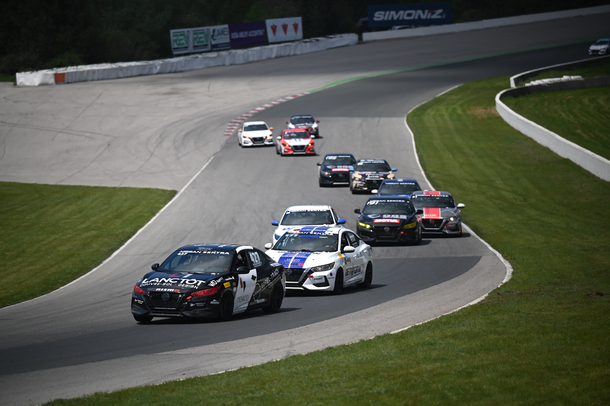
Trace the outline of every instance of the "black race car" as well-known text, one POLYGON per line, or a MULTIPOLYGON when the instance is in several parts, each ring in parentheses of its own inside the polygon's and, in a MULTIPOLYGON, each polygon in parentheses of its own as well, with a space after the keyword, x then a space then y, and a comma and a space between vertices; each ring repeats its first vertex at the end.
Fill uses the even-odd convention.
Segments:
POLYGON ((391 168, 387 161, 384 159, 360 159, 357 162, 351 175, 350 186, 351 193, 360 192, 370 192, 378 188, 385 179, 393 179, 396 168, 391 168))
POLYGON ((421 209, 417 211, 409 199, 403 196, 374 196, 369 198, 363 210, 355 209, 354 212, 360 215, 357 225, 357 233, 363 241, 368 243, 381 242, 396 242, 414 244, 418 244, 421 242, 422 234, 421 224, 417 215, 422 213, 421 209))
POLYGON ((319 187, 327 186, 331 186, 336 184, 349 185, 351 173, 353 171, 356 160, 352 154, 326 154, 323 161, 316 164, 320 166, 319 175, 319 187))
POLYGON ((147 324, 155 317, 180 317, 188 319, 195 319, 212 317, 222 320, 229 320, 231 316, 251 309, 260 308, 267 312, 272 313, 279 311, 285 294, 286 281, 284 267, 272 259, 262 251, 250 246, 215 244, 194 244, 181 247, 170 255, 162 264, 152 264, 152 270, 136 283, 132 294, 131 311, 136 321, 147 324))

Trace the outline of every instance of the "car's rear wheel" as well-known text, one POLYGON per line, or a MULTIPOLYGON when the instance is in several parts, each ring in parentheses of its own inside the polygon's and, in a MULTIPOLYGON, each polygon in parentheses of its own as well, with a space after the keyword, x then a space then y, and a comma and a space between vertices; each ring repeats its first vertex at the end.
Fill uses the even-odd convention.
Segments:
POLYGON ((283 300, 284 294, 281 282, 277 282, 272 291, 271 295, 269 299, 269 305, 262 310, 267 313, 275 313, 279 311, 281 307, 283 300))
POLYGON ((134 319, 138 322, 144 324, 150 323, 151 322, 153 318, 152 316, 148 316, 140 315, 133 314, 134 319))
POLYGON ((335 282, 333 290, 333 294, 338 295, 342 293, 343 291, 343 285, 344 281, 343 270, 338 268, 337 273, 337 274, 335 278, 335 282))
POLYGON ((373 274, 372 264, 369 262, 366 269, 365 276, 363 282, 358 284, 359 287, 367 289, 371 287, 372 282, 373 274))
POLYGON ((228 291, 226 291, 222 294, 219 306, 218 313, 217 317, 219 321, 225 321, 229 320, 232 316, 233 312, 233 295, 228 291))

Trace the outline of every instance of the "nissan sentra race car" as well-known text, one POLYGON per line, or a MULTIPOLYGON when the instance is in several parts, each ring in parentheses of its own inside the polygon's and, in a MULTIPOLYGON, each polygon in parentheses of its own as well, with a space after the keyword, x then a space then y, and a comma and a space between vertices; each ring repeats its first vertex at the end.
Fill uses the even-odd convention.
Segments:
POLYGON ((441 191, 432 191, 427 190, 415 192, 411 195, 411 200, 415 208, 423 212, 420 216, 423 234, 442 234, 462 236, 462 222, 460 209, 466 206, 461 203, 456 205, 452 196, 449 192, 441 191))
POLYGON ((414 244, 420 244, 422 237, 422 229, 418 216, 422 211, 417 211, 408 198, 403 196, 373 196, 368 199, 362 211, 356 208, 354 212, 361 215, 358 220, 357 233, 366 243, 383 242, 392 242, 414 244))
POLYGON ((217 244, 194 244, 181 247, 160 264, 152 264, 152 270, 136 283, 132 292, 131 311, 136 321, 147 324, 155 317, 179 317, 187 319, 214 317, 220 320, 228 320, 233 315, 257 308, 261 308, 266 312, 273 313, 279 311, 285 294, 285 276, 284 267, 272 259, 262 251, 250 246, 217 244))
POLYGON ((314 226, 322 226, 326 227, 337 226, 342 226, 347 220, 339 218, 335 211, 331 206, 325 205, 300 205, 288 207, 283 214, 280 221, 273 220, 271 224, 277 227, 273 235, 273 245, 288 230, 295 227, 314 226))
POLYGON ((315 144, 309 133, 303 129, 294 129, 290 130, 283 130, 281 135, 277 137, 276 148, 276 153, 282 156, 291 155, 315 155, 315 144))
POLYGON ((610 38, 605 38, 597 40, 594 44, 593 44, 589 47, 588 52, 589 55, 608 55, 610 52, 610 38))
POLYGON ((291 129, 300 128, 304 129, 309 132, 313 139, 314 138, 319 137, 319 125, 318 127, 319 120, 315 120, 313 116, 308 114, 303 114, 299 115, 295 115, 291 116, 290 120, 286 122, 287 126, 287 129, 291 129))
POLYGON ((369 192, 375 189, 378 189, 381 183, 386 179, 393 179, 396 168, 391 168, 387 161, 384 159, 360 159, 357 162, 352 173, 350 183, 350 190, 352 193, 361 192, 369 192))
POLYGON ((329 292, 340 294, 345 287, 352 285, 367 288, 371 286, 373 274, 372 252, 370 246, 362 241, 355 233, 348 229, 337 227, 304 227, 290 230, 283 235, 275 245, 268 243, 265 247, 269 249, 266 253, 276 261, 283 265, 286 271, 286 289, 329 292))
POLYGON ((352 154, 327 154, 322 162, 320 162, 316 165, 320 166, 319 173, 319 187, 337 185, 349 185, 350 181, 351 173, 353 171, 356 160, 352 154))
POLYGON ((274 144, 272 131, 274 127, 270 127, 263 121, 253 121, 251 122, 244 122, 237 134, 238 136, 238 144, 243 147, 256 146, 270 146, 274 144))

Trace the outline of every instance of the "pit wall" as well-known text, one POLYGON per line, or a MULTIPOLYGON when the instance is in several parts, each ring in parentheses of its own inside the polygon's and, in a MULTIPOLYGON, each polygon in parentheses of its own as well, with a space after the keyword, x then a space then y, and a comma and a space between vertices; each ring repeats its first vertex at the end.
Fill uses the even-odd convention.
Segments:
POLYGON ((88 81, 114 79, 145 75, 169 73, 174 73, 210 67, 242 64, 269 59, 321 51, 328 49, 345 46, 355 45, 359 42, 357 34, 344 34, 259 47, 198 54, 161 60, 89 65, 16 73, 17 86, 30 86, 63 84, 88 81))
POLYGON ((401 38, 453 33, 497 27, 537 22, 542 21, 574 17, 606 13, 610 12, 610 5, 604 5, 595 7, 583 8, 571 10, 552 12, 527 15, 477 21, 473 22, 414 28, 395 30, 371 32, 366 32, 361 35, 364 42, 401 38))
POLYGON ((534 85, 526 85, 522 87, 515 87, 515 83, 521 83, 545 70, 571 69, 602 58, 597 58, 587 61, 579 61, 560 65, 556 65, 522 73, 511 78, 511 88, 498 93, 495 99, 496 109, 500 115, 509 125, 562 157, 570 160, 595 175, 606 181, 610 181, 610 161, 574 143, 563 138, 516 113, 503 103, 502 99, 509 97, 517 97, 530 94, 550 91, 575 89, 604 86, 610 86, 610 77, 590 78, 591 79, 574 78, 570 80, 534 85))

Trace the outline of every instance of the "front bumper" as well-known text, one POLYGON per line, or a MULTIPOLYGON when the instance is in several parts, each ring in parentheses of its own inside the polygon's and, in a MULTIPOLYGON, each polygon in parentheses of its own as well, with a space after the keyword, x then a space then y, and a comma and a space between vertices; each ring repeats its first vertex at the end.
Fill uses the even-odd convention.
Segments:
POLYGON ((404 229, 402 225, 399 226, 395 225, 372 225, 369 229, 358 226, 357 231, 358 236, 366 243, 374 243, 376 242, 381 243, 385 242, 406 243, 416 243, 419 239, 420 230, 418 226, 408 229, 404 229))
POLYGON ((332 291, 334 287, 335 271, 333 270, 325 272, 312 272, 302 268, 286 268, 286 290, 327 291, 332 291))
POLYGON ((184 297, 173 297, 166 301, 162 301, 152 295, 146 295, 132 294, 131 309, 132 314, 140 316, 162 317, 183 318, 202 318, 215 317, 218 313, 219 299, 215 296, 201 300, 184 301, 184 297))
POLYGON ((350 181, 350 172, 331 172, 328 175, 320 172, 319 179, 319 183, 322 185, 349 185, 350 181))
POLYGON ((450 221, 447 219, 422 219, 421 221, 423 234, 432 234, 455 235, 461 235, 462 232, 461 221, 450 221))
POLYGON ((378 189, 382 182, 383 182, 384 178, 378 179, 370 180, 371 179, 361 180, 353 179, 351 182, 351 191, 370 191, 376 189, 378 189))
POLYGON ((254 137, 250 138, 243 138, 242 140, 242 144, 244 147, 255 146, 271 146, 275 143, 274 142, 272 137, 254 137))

